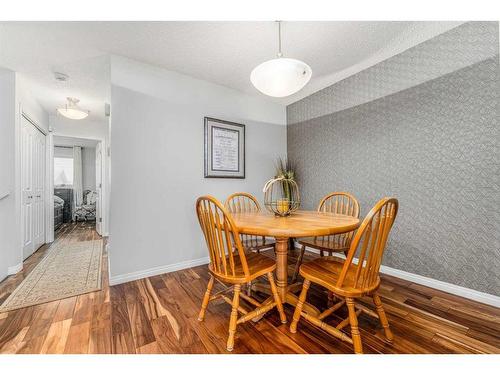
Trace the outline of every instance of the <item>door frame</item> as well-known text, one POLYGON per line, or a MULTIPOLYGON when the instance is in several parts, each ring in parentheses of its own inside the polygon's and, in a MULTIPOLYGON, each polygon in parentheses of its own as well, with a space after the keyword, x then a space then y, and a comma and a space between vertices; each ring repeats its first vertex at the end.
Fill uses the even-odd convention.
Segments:
MULTIPOLYGON (((106 207, 107 201, 107 195, 109 192, 108 182, 105 176, 109 175, 108 165, 106 164, 106 160, 108 157, 106 139, 99 137, 88 137, 76 136, 62 132, 56 132, 52 131, 49 135, 50 141, 50 146, 49 144, 50 152, 49 170, 50 175, 48 179, 49 190, 52 198, 54 187, 54 144, 53 137, 56 136, 95 141, 99 142, 101 145, 101 173, 102 177, 101 198, 101 213, 102 221, 101 226, 102 236, 108 236, 108 220, 106 207)), ((49 211, 50 218, 46 227, 47 229, 47 241, 51 243, 54 239, 54 214, 53 209, 49 211)))
POLYGON ((104 226, 103 221, 103 207, 102 203, 103 191, 104 180, 103 178, 104 174, 103 165, 103 154, 102 143, 98 142, 96 146, 95 157, 96 163, 95 161, 96 171, 96 189, 99 203, 98 207, 96 206, 96 230, 98 234, 102 236, 104 232, 103 230, 104 226), (97 177, 98 177, 97 168, 99 168, 100 175, 99 177, 99 181, 100 186, 98 186, 97 177), (100 163, 98 163, 97 158, 98 153, 100 158, 100 163), (99 222, 97 221, 99 218, 99 222))

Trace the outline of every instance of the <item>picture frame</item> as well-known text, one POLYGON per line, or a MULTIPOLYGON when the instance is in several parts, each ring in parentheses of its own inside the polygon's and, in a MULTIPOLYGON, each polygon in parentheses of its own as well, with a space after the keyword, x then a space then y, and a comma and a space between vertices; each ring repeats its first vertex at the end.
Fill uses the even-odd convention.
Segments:
POLYGON ((208 117, 204 117, 204 178, 236 178, 245 179, 245 125, 238 123, 208 117))

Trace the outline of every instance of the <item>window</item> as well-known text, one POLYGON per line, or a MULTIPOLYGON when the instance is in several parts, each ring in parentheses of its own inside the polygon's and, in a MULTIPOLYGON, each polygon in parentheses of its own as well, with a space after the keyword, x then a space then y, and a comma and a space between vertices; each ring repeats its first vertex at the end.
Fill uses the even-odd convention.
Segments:
POLYGON ((54 157, 54 186, 72 186, 73 182, 73 158, 62 157, 54 157))

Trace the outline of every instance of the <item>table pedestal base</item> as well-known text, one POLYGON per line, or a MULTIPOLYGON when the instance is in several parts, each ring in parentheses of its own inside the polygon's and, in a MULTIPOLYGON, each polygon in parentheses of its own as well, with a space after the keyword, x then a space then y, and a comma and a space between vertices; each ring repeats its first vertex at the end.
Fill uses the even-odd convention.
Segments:
MULTIPOLYGON (((298 302, 298 297, 294 293, 301 290, 302 286, 302 283, 296 283, 287 287, 287 292, 284 299, 282 301, 283 304, 288 304, 294 306, 296 306, 298 302)), ((270 288, 268 285, 260 283, 253 283, 252 286, 252 291, 258 292, 270 295, 267 299, 262 302, 262 305, 273 301, 270 288)), ((303 311, 304 311, 313 316, 316 316, 320 314, 320 310, 308 303, 306 301, 303 306, 303 311)), ((262 319, 263 315, 260 315, 251 320, 254 322, 256 322, 262 319)))
MULTIPOLYGON (((288 285, 288 252, 289 238, 285 237, 277 237, 275 246, 276 262, 277 266, 275 271, 276 275, 276 284, 282 303, 296 306, 299 298, 294 294, 302 289, 302 283, 296 283, 292 285, 288 285)), ((252 286, 252 290, 270 295, 272 294, 269 285, 258 283, 254 283, 252 286)), ((309 303, 305 302, 304 305, 303 310, 311 315, 316 316, 320 314, 319 310, 309 303)), ((253 319, 254 323, 262 318, 262 317, 262 315, 253 319)), ((263 302, 263 304, 272 301, 272 296, 263 302)))

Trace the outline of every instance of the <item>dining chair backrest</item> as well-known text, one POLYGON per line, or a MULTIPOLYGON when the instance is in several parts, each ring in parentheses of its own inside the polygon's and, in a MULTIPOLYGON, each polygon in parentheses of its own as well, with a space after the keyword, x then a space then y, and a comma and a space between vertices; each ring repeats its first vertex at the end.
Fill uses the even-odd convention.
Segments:
POLYGON ((336 286, 340 288, 347 287, 362 291, 365 290, 370 290, 375 287, 378 281, 379 270, 389 234, 395 220, 398 210, 398 200, 395 198, 386 198, 380 200, 371 210, 367 215, 358 229, 351 243, 350 248, 345 261, 336 286), (357 253, 358 260, 356 264, 352 263, 357 253))
MULTIPOLYGON (((242 192, 237 192, 232 194, 226 199, 225 203, 225 207, 231 214, 238 213, 245 213, 260 212, 261 208, 259 203, 257 199, 252 195, 248 193, 242 192)), ((241 238, 246 246, 256 246, 261 242, 265 241, 265 237, 253 235, 241 234, 241 238)))
POLYGON ((234 278, 249 277, 249 271, 245 253, 242 246, 238 230, 233 220, 222 204, 215 198, 211 196, 203 196, 197 199, 196 208, 198 219, 206 241, 209 253, 211 269, 214 274, 229 279, 234 278))
POLYGON ((226 200, 225 204, 225 208, 231 213, 259 212, 261 209, 259 204, 256 198, 252 195, 248 193, 242 192, 238 192, 230 195, 226 200))
POLYGON ((328 212, 356 217, 359 217, 359 203, 356 198, 352 195, 346 192, 333 192, 323 197, 318 206, 317 212, 328 212))
MULTIPOLYGON (((359 218, 359 214, 360 208, 358 200, 352 195, 346 192, 333 192, 323 197, 318 206, 317 211, 320 212, 328 212, 338 214, 346 215, 359 218)), ((349 246, 353 236, 354 232, 353 231, 345 233, 320 237, 324 244, 335 244, 340 248, 349 246)))

